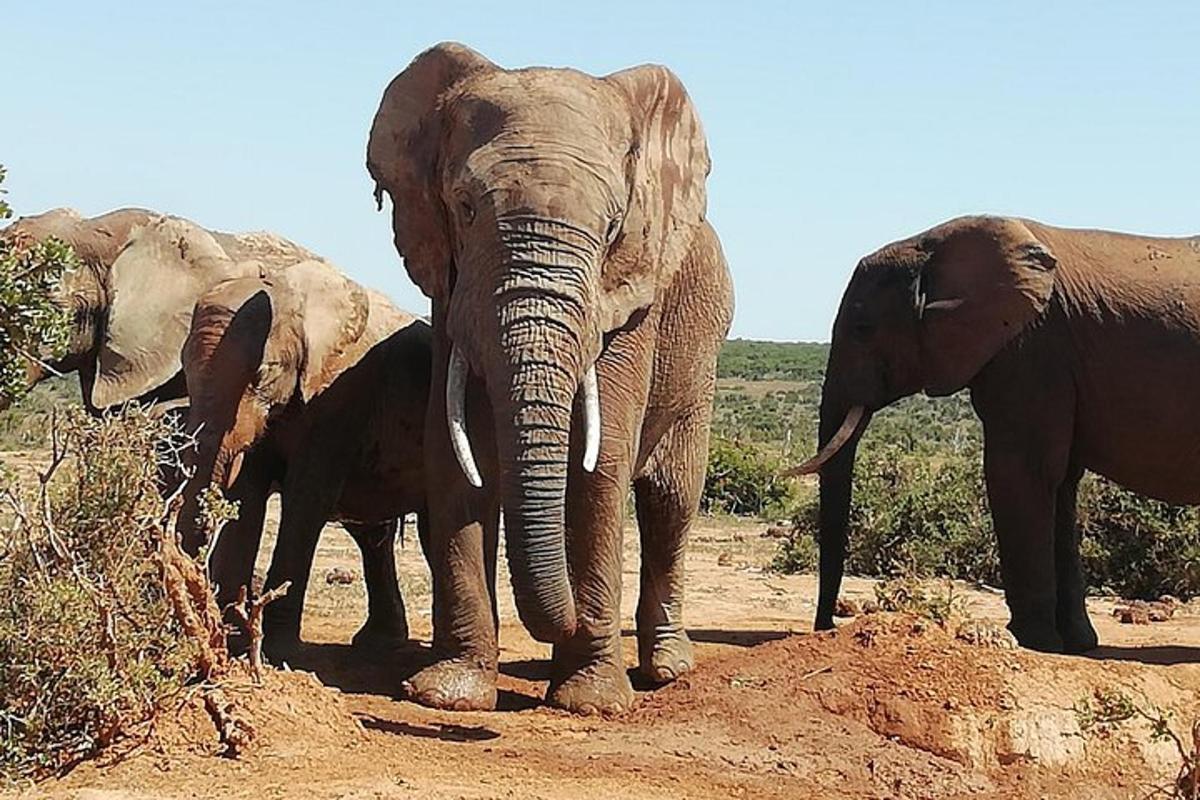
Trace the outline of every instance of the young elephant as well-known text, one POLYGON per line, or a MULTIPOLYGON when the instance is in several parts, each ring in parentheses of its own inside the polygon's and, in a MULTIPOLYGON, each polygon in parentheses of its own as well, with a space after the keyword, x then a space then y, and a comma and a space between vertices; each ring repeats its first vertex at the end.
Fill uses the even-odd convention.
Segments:
POLYGON ((56 209, 34 216, 21 217, 0 232, 4 237, 27 236, 39 242, 53 236, 72 246, 81 266, 65 275, 57 301, 72 311, 73 329, 67 352, 57 357, 42 353, 42 362, 29 361, 26 383, 30 386, 57 373, 79 372, 83 401, 89 410, 95 412, 130 401, 148 403, 177 400, 186 396, 179 357, 198 295, 219 281, 244 274, 268 273, 315 256, 289 241, 267 233, 229 234, 206 230, 190 222, 143 209, 125 208, 87 219, 70 209, 56 209))
POLYGON ((705 217, 709 154, 696 110, 679 80, 663 66, 636 67, 601 78, 561 69, 504 70, 465 46, 444 43, 421 54, 387 86, 368 143, 368 171, 392 200, 395 243, 412 278, 433 301, 434 379, 427 426, 431 516, 431 559, 435 591, 434 647, 438 662, 411 678, 409 694, 421 703, 455 709, 492 708, 496 702, 497 638, 491 603, 497 507, 503 506, 507 553, 518 613, 533 637, 554 644, 548 701, 575 711, 621 711, 633 700, 621 647, 620 601, 623 524, 632 482, 642 545, 642 580, 637 614, 639 669, 649 680, 668 682, 692 667, 692 651, 682 621, 684 547, 704 482, 717 353, 732 318, 732 283, 716 233, 705 217))
POLYGON ((983 216, 956 219, 863 258, 850 279, 835 322, 820 411, 820 454, 793 472, 820 471, 820 593, 815 627, 829 629, 842 577, 855 450, 872 412, 916 391, 945 396, 967 386, 985 431, 985 472, 1013 632, 1022 645, 1039 650, 1077 652, 1095 647, 1098 638, 1087 616, 1075 518, 1077 485, 1086 468, 1132 489, 1174 503, 1200 503, 1200 299, 1200 239, 1153 238, 1089 230, 1063 230, 1028 220, 983 216))
POLYGON ((404 608, 397 584, 393 549, 397 519, 416 511, 423 535, 425 502, 422 441, 430 377, 430 329, 423 321, 401 311, 378 293, 366 291, 322 261, 305 261, 270 279, 242 278, 221 283, 200 297, 182 355, 190 400, 190 427, 198 430, 196 470, 185 489, 185 505, 179 521, 185 549, 194 553, 205 543, 197 520, 199 492, 211 483, 241 504, 239 518, 225 526, 215 543, 209 566, 222 605, 234 599, 241 586, 249 585, 262 531, 267 498, 276 484, 282 495, 282 519, 266 588, 292 581, 289 594, 267 607, 264 617, 266 647, 273 656, 283 655, 298 643, 305 591, 319 534, 328 520, 340 520, 362 551, 369 603, 369 619, 355 637, 355 644, 395 645, 409 638, 404 608))

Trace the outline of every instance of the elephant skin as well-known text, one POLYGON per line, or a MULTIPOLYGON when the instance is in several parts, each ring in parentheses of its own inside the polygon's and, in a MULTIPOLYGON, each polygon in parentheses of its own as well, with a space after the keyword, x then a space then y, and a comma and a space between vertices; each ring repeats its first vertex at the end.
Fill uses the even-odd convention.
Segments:
POLYGON ((824 450, 810 466, 820 465, 820 587, 816 628, 831 628, 844 564, 855 448, 873 412, 910 394, 948 395, 966 386, 984 427, 986 480, 1011 618, 1009 628, 1023 646, 1046 651, 1082 652, 1097 646, 1097 636, 1087 616, 1075 516, 1077 484, 1086 468, 1138 492, 1172 503, 1200 503, 1200 463, 1194 443, 1200 439, 1200 380, 1195 366, 1200 366, 1200 238, 1154 238, 1101 231, 1054 228, 1031 220, 982 216, 955 219, 866 256, 854 270, 836 317, 821 403, 819 441, 824 450))
POLYGON ((283 513, 266 589, 291 581, 288 594, 265 608, 264 648, 273 659, 287 655, 298 645, 304 596, 319 535, 327 521, 340 521, 361 549, 368 592, 369 616, 354 643, 393 648, 409 639, 405 611, 397 583, 394 550, 397 520, 417 512, 422 536, 425 523, 423 435, 430 380, 431 334, 428 324, 396 308, 382 295, 362 288, 325 262, 309 260, 267 278, 255 276, 229 280, 212 287, 197 301, 182 354, 190 402, 189 428, 197 432, 196 468, 185 489, 179 527, 185 550, 194 554, 208 542, 197 520, 200 492, 211 484, 239 503, 239 518, 226 524, 211 547, 210 572, 222 608, 235 599, 241 587, 250 585, 269 493, 279 488, 283 513))
POLYGON ((633 484, 643 553, 638 613, 639 670, 653 681, 670 681, 693 665, 682 619, 683 549, 703 485, 718 349, 729 328, 733 304, 731 279, 716 234, 705 218, 709 156, 698 116, 680 80, 663 66, 642 66, 599 78, 564 69, 504 70, 467 47, 446 42, 421 54, 386 87, 370 133, 366 163, 379 199, 391 197, 394 240, 412 280, 433 300, 433 377, 426 431, 434 602, 434 664, 410 679, 409 696, 427 705, 458 709, 492 708, 496 700, 495 519, 502 506, 509 564, 519 616, 534 638, 554 644, 548 702, 578 712, 611 712, 626 709, 633 698, 620 647, 621 542, 627 492, 633 484))
POLYGON ((30 386, 56 373, 79 372, 84 403, 92 413, 133 400, 148 404, 178 400, 185 396, 179 356, 195 301, 207 287, 248 270, 266 274, 316 256, 294 243, 270 233, 231 234, 206 230, 187 221, 140 208, 124 208, 86 219, 72 209, 62 208, 18 219, 1 231, 0 236, 29 236, 38 242, 54 236, 74 248, 81 267, 66 274, 58 300, 72 312, 73 328, 67 354, 55 360, 46 354, 45 365, 31 363, 26 375, 30 386))

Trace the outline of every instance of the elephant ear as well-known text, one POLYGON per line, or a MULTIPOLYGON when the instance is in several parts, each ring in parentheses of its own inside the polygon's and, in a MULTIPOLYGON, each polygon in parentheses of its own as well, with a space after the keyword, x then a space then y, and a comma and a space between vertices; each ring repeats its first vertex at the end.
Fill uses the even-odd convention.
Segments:
POLYGON ((693 104, 679 78, 664 66, 646 65, 615 73, 604 78, 623 93, 631 111, 634 135, 627 168, 631 175, 631 193, 622 232, 606 264, 604 276, 605 306, 609 330, 623 325, 633 312, 652 303, 658 288, 669 283, 688 252, 706 213, 706 180, 711 168, 705 135, 693 104))
POLYGON ((299 314, 305 343, 303 364, 299 376, 300 394, 306 403, 326 388, 346 366, 346 358, 366 329, 369 307, 368 296, 364 289, 323 261, 311 260, 294 265, 275 278, 286 286, 292 298, 291 307, 285 307, 283 313, 299 314))
POLYGON ((446 296, 451 255, 444 210, 438 190, 437 163, 443 124, 439 100, 450 88, 471 74, 495 68, 494 64, 471 49, 455 43, 442 43, 420 54, 386 88, 372 125, 367 150, 367 167, 376 184, 375 193, 377 203, 382 209, 382 194, 385 190, 392 199, 395 245, 411 278, 428 297, 446 296))
POLYGON ((181 351, 189 331, 194 304, 203 292, 218 281, 239 274, 239 268, 205 230, 184 220, 162 216, 141 227, 135 227, 109 271, 107 288, 109 297, 108 318, 97 356, 95 381, 92 390, 92 405, 104 409, 139 397, 171 380, 181 370, 181 351))
POLYGON ((1054 288, 1057 260, 1047 246, 1038 240, 1021 220, 988 217, 960 219, 934 229, 919 240, 916 246, 929 255, 918 275, 913 297, 921 330, 922 362, 925 366, 926 391, 932 395, 950 394, 968 384, 996 353, 1045 311, 1054 288))

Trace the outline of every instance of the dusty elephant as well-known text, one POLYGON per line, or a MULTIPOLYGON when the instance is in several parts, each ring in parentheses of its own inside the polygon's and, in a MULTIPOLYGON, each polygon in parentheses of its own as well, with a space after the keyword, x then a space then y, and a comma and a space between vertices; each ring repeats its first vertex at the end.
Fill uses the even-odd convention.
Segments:
POLYGON ((240 504, 239 519, 228 523, 217 538, 208 564, 222 607, 234 600, 240 587, 249 586, 263 528, 267 497, 277 485, 281 493, 282 516, 266 589, 291 581, 289 594, 268 606, 264 615, 266 650, 278 658, 298 644, 304 595, 319 535, 327 520, 339 520, 361 548, 368 593, 369 616, 354 643, 391 647, 408 639, 405 610, 398 587, 393 549, 398 519, 415 512, 424 531, 425 492, 422 441, 430 378, 430 330, 428 324, 398 309, 379 294, 365 290, 324 262, 307 260, 269 278, 251 277, 223 281, 198 300, 182 355, 190 400, 189 427, 198 431, 195 472, 185 488, 179 526, 185 549, 194 554, 204 543, 204 529, 196 524, 200 491, 212 482, 240 504))
POLYGON ((70 209, 58 209, 18 219, 0 232, 4 236, 24 235, 40 241, 54 236, 73 247, 81 267, 66 274, 58 300, 72 311, 73 327, 67 353, 57 359, 46 356, 43 363, 29 361, 26 381, 30 386, 57 373, 79 372, 84 404, 93 412, 134 400, 149 403, 181 399, 185 394, 179 356, 195 300, 207 287, 236 274, 251 260, 268 272, 314 256, 303 248, 270 233, 230 234, 205 230, 188 222, 143 209, 125 208, 87 219, 70 209), (212 257, 185 259, 181 247, 212 257), (178 247, 163 246, 172 237, 178 247))
POLYGON ((866 256, 854 271, 836 316, 820 411, 819 455, 793 472, 820 470, 820 592, 815 627, 830 628, 843 571, 855 449, 872 413, 909 394, 947 395, 967 386, 985 433, 984 467, 1013 633, 1023 646, 1048 651, 1086 652, 1098 643, 1087 615, 1075 517, 1077 485, 1086 468, 1137 491, 1173 503, 1200 503, 1200 463, 1194 443, 1200 438, 1200 371, 1200 238, 1170 239, 1051 227, 1029 220, 983 216, 956 219, 866 256))
POLYGON ((633 699, 620 645, 621 542, 626 493, 633 482, 643 554, 637 621, 640 671, 655 681, 669 681, 692 666, 692 651, 682 623, 683 549, 703 485, 717 352, 731 322, 732 284, 716 234, 705 218, 709 156, 698 116, 680 81, 667 68, 646 65, 599 78, 564 69, 504 70, 461 44, 441 44, 421 54, 387 86, 370 132, 366 165, 378 188, 392 199, 395 243, 413 280, 433 302, 433 387, 426 428, 427 475, 430 483, 431 559, 435 590, 434 646, 437 662, 412 678, 407 690, 419 703, 446 708, 493 708, 496 698, 497 644, 493 607, 497 508, 503 507, 508 559, 519 616, 534 638, 554 644, 548 702, 586 712, 624 710, 633 699))

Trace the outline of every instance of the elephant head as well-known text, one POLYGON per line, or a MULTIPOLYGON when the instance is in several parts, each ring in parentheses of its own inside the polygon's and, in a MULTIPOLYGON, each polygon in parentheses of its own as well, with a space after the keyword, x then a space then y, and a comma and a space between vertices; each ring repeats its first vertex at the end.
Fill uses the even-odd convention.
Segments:
POLYGON ((500 469, 500 493, 517 607, 525 626, 541 641, 560 641, 571 634, 576 624, 564 539, 564 509, 572 412, 579 393, 585 420, 583 467, 594 469, 600 448, 595 366, 606 333, 621 328, 671 280, 704 217, 709 156, 699 120, 682 83, 665 67, 642 66, 599 78, 567 69, 504 70, 465 46, 446 43, 422 53, 387 86, 370 132, 366 164, 375 182, 378 202, 386 192, 392 200, 395 244, 413 281, 434 301, 434 327, 452 343, 447 380, 447 414, 454 451, 471 484, 481 485, 462 415, 465 379, 469 370, 483 379, 494 411, 500 469))
POLYGON ((1057 259, 1023 220, 991 217, 964 217, 947 222, 912 238, 888 245, 860 262, 851 277, 835 320, 820 409, 819 454, 789 474, 820 472, 820 584, 816 629, 833 627, 833 611, 843 573, 855 451, 872 413, 903 397, 922 391, 931 396, 949 395, 967 386, 995 355, 1041 317, 1050 302, 1055 283, 1057 259))
POLYGON ((197 518, 199 492, 209 484, 228 489, 236 479, 246 451, 263 437, 270 419, 294 402, 308 403, 362 352, 357 346, 366 329, 370 303, 366 292, 325 262, 307 260, 269 278, 245 277, 225 281, 211 288, 197 301, 182 353, 190 403, 188 428, 198 432, 195 470, 185 490, 179 528, 185 549, 194 554, 204 542, 197 518))
POLYGON ((66 354, 56 358, 44 353, 27 369, 27 383, 31 386, 55 373, 79 371, 85 404, 94 411, 137 399, 169 399, 182 396, 182 380, 175 386, 180 367, 179 356, 195 299, 212 284, 237 274, 278 269, 314 257, 306 249, 268 233, 236 234, 209 232, 182 219, 167 217, 145 209, 125 208, 87 219, 67 208, 18 219, 0 235, 27 236, 37 241, 55 237, 72 247, 81 265, 64 276, 56 300, 71 311, 73 326, 66 354))

